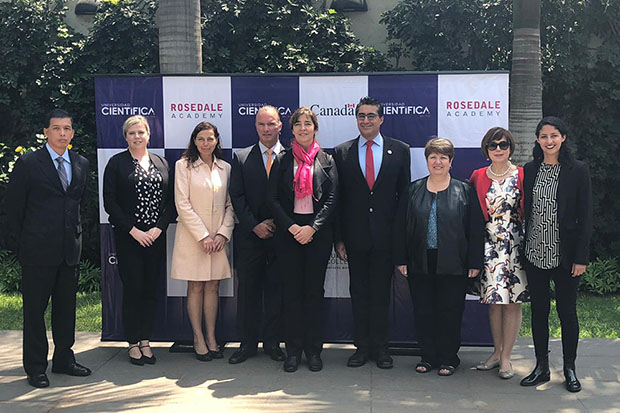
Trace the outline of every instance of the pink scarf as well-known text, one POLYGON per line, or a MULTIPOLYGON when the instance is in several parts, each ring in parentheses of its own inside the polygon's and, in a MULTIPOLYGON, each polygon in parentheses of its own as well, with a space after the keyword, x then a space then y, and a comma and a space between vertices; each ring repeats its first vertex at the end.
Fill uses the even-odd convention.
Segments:
POLYGON ((293 155, 298 164, 298 167, 294 177, 294 184, 295 198, 300 199, 313 194, 312 168, 316 155, 321 148, 315 139, 307 151, 295 140, 292 141, 292 149, 293 155))

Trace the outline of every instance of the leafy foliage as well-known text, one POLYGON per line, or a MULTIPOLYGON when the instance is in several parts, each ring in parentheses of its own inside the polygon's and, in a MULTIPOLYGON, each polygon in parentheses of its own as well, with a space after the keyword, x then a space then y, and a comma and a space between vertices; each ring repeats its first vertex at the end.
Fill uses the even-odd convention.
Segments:
MULTIPOLYGON (((615 196, 613 189, 620 187, 620 157, 620 87, 620 3, 607 0, 542 0, 541 21, 541 51, 543 79, 543 114, 562 117, 569 125, 569 142, 574 147, 579 158, 586 160, 591 169, 594 205, 594 231, 592 241, 593 257, 619 257, 620 251, 620 197, 615 196)), ((394 9, 384 14, 382 22, 387 25, 388 37, 393 41, 391 54, 409 55, 415 70, 463 70, 510 69, 512 44, 511 3, 498 0, 461 0, 449 1, 427 0, 402 0, 394 9)))
POLYGON ((384 70, 389 67, 385 56, 371 48, 362 46, 350 29, 348 21, 340 15, 332 11, 325 12, 312 7, 310 0, 275 0, 259 1, 255 0, 203 1, 201 6, 204 19, 202 32, 203 42, 203 71, 208 72, 344 72, 384 70))
POLYGON ((599 295, 612 294, 620 291, 620 269, 616 260, 614 259, 607 259, 603 260, 598 258, 590 263, 587 268, 585 273, 581 276, 580 285, 580 290, 599 295))
MULTIPOLYGON (((0 293, 17 293, 21 291, 21 267, 15 254, 7 250, 0 250, 0 293)), ((96 292, 101 290, 101 270, 96 266, 87 260, 82 260, 79 265, 78 291, 88 293, 96 292)))
POLYGON ((4 250, 0 250, 0 292, 5 293, 20 292, 21 276, 21 268, 17 259, 10 251, 4 250))
POLYGON ((505 69, 511 67, 509 62, 512 38, 511 25, 511 3, 500 0, 473 0, 451 1, 423 0, 403 0, 396 7, 383 15, 380 23, 387 24, 388 40, 392 40, 391 49, 393 53, 397 50, 409 56, 415 70, 466 70, 505 69))

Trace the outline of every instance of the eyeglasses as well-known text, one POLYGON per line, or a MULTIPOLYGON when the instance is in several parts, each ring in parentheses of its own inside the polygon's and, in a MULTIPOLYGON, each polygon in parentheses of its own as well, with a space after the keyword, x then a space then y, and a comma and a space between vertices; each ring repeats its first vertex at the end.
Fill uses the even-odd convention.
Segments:
POLYGON ((378 118, 378 114, 372 113, 367 114, 363 113, 358 113, 356 116, 358 120, 362 120, 362 121, 366 119, 370 121, 372 121, 378 118))
POLYGON ((493 151, 497 149, 498 147, 502 150, 505 150, 510 148, 510 143, 506 141, 502 141, 500 142, 491 142, 487 144, 487 146, 488 150, 493 151))

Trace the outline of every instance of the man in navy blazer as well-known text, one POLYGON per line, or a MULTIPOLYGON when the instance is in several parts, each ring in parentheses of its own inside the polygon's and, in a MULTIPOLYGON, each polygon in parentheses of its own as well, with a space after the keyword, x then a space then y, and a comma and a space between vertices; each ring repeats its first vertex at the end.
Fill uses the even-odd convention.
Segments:
POLYGON ((50 297, 52 298, 52 329, 54 344, 52 372, 78 376, 91 375, 90 369, 76 363, 72 348, 75 338, 75 311, 78 280, 78 268, 81 252, 81 235, 80 206, 89 171, 89 163, 87 159, 67 149, 74 135, 71 116, 66 112, 57 108, 48 115, 47 127, 42 129, 48 141, 44 147, 20 157, 15 165, 6 195, 7 214, 12 245, 16 247, 17 255, 22 268, 23 324, 23 363, 30 385, 41 388, 50 386, 46 373, 47 366, 48 346, 44 316, 50 297))
POLYGON ((273 237, 275 230, 273 215, 269 205, 270 200, 268 182, 270 169, 276 157, 283 149, 279 139, 282 125, 277 108, 270 106, 262 106, 256 116, 256 128, 259 138, 259 142, 235 153, 233 158, 230 185, 230 195, 238 222, 234 233, 235 253, 235 262, 238 273, 238 318, 241 337, 241 346, 229 359, 230 364, 239 364, 256 354, 264 303, 265 314, 263 334, 263 350, 275 361, 284 361, 284 354, 279 346, 281 330, 281 307, 282 303, 281 286, 276 270, 273 237))
POLYGON ((406 264, 406 258, 395 256, 392 245, 394 228, 405 223, 399 221, 397 212, 406 199, 406 195, 410 180, 410 153, 409 146, 398 140, 382 136, 379 131, 384 119, 383 108, 379 101, 370 97, 363 97, 356 107, 356 114, 359 136, 336 147, 334 153, 340 184, 340 215, 337 227, 335 248, 338 256, 349 263, 350 291, 353 310, 356 352, 348 359, 347 366, 352 367, 363 366, 370 357, 375 360, 379 368, 389 369, 394 365, 387 348, 388 314, 391 280, 395 265, 406 264))

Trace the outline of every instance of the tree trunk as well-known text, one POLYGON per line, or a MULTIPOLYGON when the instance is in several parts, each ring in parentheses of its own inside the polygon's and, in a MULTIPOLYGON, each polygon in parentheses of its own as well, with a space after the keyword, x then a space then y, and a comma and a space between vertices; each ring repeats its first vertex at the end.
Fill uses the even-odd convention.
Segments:
POLYGON ((542 88, 540 32, 540 18, 541 0, 513 0, 513 36, 512 69, 510 80, 510 108, 509 127, 515 139, 516 148, 513 157, 515 163, 522 164, 531 159, 531 152, 535 138, 535 129, 542 116, 542 88))
POLYGON ((159 30, 159 56, 161 73, 202 73, 202 57, 200 15, 200 0, 160 0, 157 15, 157 23, 159 30))

